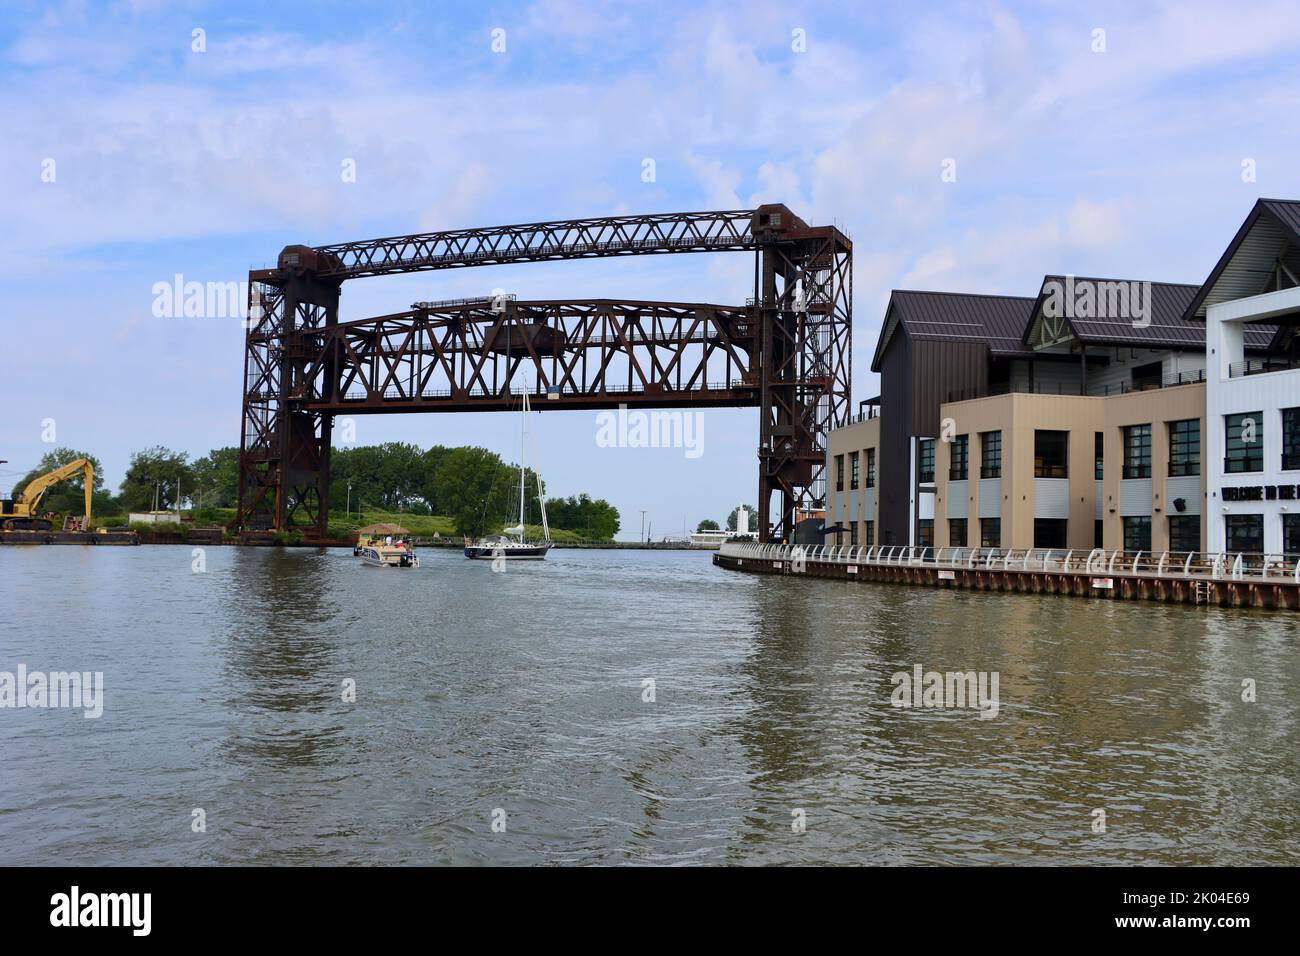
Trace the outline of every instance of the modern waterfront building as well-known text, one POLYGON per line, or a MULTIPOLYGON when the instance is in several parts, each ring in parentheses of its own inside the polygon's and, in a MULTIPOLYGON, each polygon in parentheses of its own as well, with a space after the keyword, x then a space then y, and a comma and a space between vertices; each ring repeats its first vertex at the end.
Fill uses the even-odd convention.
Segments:
POLYGON ((1139 551, 1300 550, 1300 412, 1300 362, 1296 361, 1295 321, 1300 312, 1300 203, 1260 202, 1204 286, 1048 275, 1034 298, 895 291, 891 297, 872 367, 881 375, 881 399, 868 413, 828 437, 828 525, 849 528, 832 543, 1139 551), (1244 442, 1240 431, 1254 414, 1259 443, 1244 442))
POLYGON ((1300 201, 1259 200, 1186 311, 1189 324, 1204 324, 1210 361, 1206 387, 1206 454, 1213 465, 1207 485, 1208 549, 1217 552, 1259 552, 1270 554, 1300 554, 1300 335, 1300 201), (1270 339, 1266 355, 1250 355, 1252 339, 1263 334, 1270 339))

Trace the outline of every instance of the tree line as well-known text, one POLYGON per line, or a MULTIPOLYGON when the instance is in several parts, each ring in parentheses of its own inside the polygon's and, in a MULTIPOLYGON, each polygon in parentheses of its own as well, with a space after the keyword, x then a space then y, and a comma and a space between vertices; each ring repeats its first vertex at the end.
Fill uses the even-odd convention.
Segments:
MULTIPOLYGON (((333 514, 355 513, 364 510, 450 516, 460 533, 476 536, 516 522, 519 496, 519 466, 484 448, 435 446, 425 449, 405 442, 332 450, 329 511, 333 514)), ((93 509, 101 517, 183 506, 204 511, 236 507, 239 476, 237 447, 218 448, 192 460, 187 454, 156 445, 133 454, 117 495, 105 489, 101 463, 91 454, 63 447, 45 454, 38 465, 15 484, 11 493, 21 492, 30 481, 78 458, 90 459, 94 470, 93 509)), ((620 528, 620 512, 605 500, 583 495, 546 499, 550 525, 596 539, 612 539, 620 528)), ((48 490, 41 509, 67 514, 81 514, 84 497, 82 477, 78 475, 48 490)), ((536 473, 529 469, 525 481, 527 522, 540 523, 536 473)))

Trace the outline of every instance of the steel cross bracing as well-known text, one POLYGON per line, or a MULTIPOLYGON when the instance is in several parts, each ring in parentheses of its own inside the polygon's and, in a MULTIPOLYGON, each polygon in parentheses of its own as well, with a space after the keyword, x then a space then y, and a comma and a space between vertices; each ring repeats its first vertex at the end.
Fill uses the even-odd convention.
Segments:
POLYGON ((503 410, 516 407, 523 380, 537 393, 537 409, 571 408, 754 406, 760 407, 760 532, 775 541, 790 537, 797 503, 818 508, 824 503, 825 433, 847 421, 850 406, 851 242, 833 227, 809 227, 782 205, 757 210, 616 217, 446 232, 321 247, 287 246, 276 269, 250 272, 250 326, 246 341, 240 495, 236 526, 245 529, 284 529, 301 522, 315 535, 326 532, 331 428, 338 414, 385 412, 503 410), (339 289, 345 278, 499 263, 619 255, 728 250, 755 251, 755 289, 746 306, 621 300, 517 301, 510 297, 418 304, 408 312, 339 323, 339 289))

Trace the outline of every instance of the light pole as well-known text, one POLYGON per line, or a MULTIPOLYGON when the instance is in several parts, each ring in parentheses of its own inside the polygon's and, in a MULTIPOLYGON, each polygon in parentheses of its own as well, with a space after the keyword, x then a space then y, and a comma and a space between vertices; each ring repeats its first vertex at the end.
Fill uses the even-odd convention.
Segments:
POLYGON ((352 483, 349 479, 347 483, 347 503, 345 509, 345 517, 350 517, 350 494, 352 487, 352 483))
POLYGON ((644 509, 640 510, 641 518, 641 531, 640 538, 643 543, 645 539, 645 517, 648 512, 644 509))

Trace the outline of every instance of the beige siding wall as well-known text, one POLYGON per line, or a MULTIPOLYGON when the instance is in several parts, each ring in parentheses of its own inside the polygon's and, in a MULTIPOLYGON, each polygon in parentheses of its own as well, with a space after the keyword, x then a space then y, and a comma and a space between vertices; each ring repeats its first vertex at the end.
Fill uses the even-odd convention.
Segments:
MULTIPOLYGON (((967 484, 968 545, 979 545, 978 488, 981 454, 980 433, 1002 432, 1001 541, 1003 548, 1025 549, 1033 547, 1035 506, 1034 431, 1056 430, 1069 432, 1068 465, 1068 547, 1083 551, 1093 547, 1096 506, 1094 443, 1097 431, 1104 434, 1103 547, 1121 549, 1123 538, 1119 501, 1123 458, 1123 427, 1148 423, 1152 425, 1152 547, 1156 552, 1168 548, 1168 495, 1169 421, 1201 418, 1204 437, 1204 385, 1196 384, 1108 397, 1011 394, 943 405, 941 415, 952 420, 950 431, 955 435, 969 435, 969 480, 967 484)), ((948 479, 951 443, 939 441, 936 450, 936 547, 949 547, 948 479)), ((1202 452, 1200 490, 1203 513, 1205 460, 1202 452)), ((1205 542, 1205 518, 1202 514, 1202 550, 1205 542)))
POLYGON ((1172 508, 1167 494, 1169 454, 1169 422, 1197 418, 1201 423, 1201 470, 1199 488, 1201 519, 1201 550, 1205 549, 1207 516, 1205 512, 1205 385, 1199 383, 1170 388, 1130 393, 1105 399, 1105 465, 1103 485, 1104 547, 1117 549, 1123 547, 1123 533, 1119 507, 1123 460, 1123 427, 1150 423, 1152 438, 1152 551, 1167 551, 1169 539, 1167 518, 1172 508))
MULTIPOLYGON (((875 521, 875 528, 879 529, 879 479, 881 467, 880 430, 881 419, 877 417, 834 430, 829 434, 828 449, 827 524, 838 521, 848 527, 850 522, 857 522, 859 543, 865 543, 863 522, 875 521), (857 491, 851 490, 849 456, 853 452, 860 454, 860 482, 857 491), (877 483, 874 489, 866 489, 868 448, 875 450, 877 483), (837 493, 835 462, 838 456, 844 456, 844 490, 837 493)), ((838 536, 838 540, 827 539, 827 544, 848 545, 851 538, 846 534, 838 536)))

